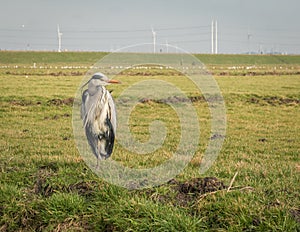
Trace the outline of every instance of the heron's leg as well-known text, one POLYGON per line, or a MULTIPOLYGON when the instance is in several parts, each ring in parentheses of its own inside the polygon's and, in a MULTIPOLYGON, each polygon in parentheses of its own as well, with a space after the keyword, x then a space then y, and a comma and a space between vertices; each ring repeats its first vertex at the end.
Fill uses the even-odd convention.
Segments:
POLYGON ((99 141, 97 141, 96 152, 97 155, 96 156, 97 159, 96 170, 99 170, 100 158, 101 157, 100 154, 99 149, 100 151, 100 145, 99 141))
POLYGON ((97 159, 96 170, 99 170, 99 165, 100 161, 99 163, 100 160, 98 156, 97 159))

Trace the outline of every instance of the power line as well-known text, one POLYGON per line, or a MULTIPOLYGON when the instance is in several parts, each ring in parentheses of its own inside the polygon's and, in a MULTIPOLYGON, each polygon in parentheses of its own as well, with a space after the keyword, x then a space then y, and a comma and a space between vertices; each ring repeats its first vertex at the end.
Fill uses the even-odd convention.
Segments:
MULTIPOLYGON (((288 29, 278 28, 270 28, 266 29, 260 28, 251 28, 251 45, 249 42, 249 36, 248 27, 241 27, 237 28, 221 25, 219 33, 215 32, 214 36, 219 38, 214 38, 214 50, 217 51, 217 39, 222 46, 222 51, 228 47, 242 49, 246 50, 248 45, 248 51, 252 50, 256 46, 280 47, 280 49, 288 48, 299 47, 300 35, 291 33, 286 35, 288 29)), ((150 28, 131 28, 119 30, 92 28, 82 30, 68 27, 63 29, 64 48, 79 48, 83 46, 95 46, 108 47, 115 46, 120 47, 121 44, 127 45, 130 43, 151 42, 151 33, 153 42, 153 34, 150 28)), ((194 49, 204 48, 209 51, 211 29, 211 25, 197 25, 199 26, 155 27, 155 44, 163 43, 168 39, 168 44, 193 44, 194 49)), ((51 30, 42 29, 40 30, 34 28, 24 27, 18 28, 0 28, 0 35, 1 49, 11 45, 28 48, 28 44, 32 48, 39 46, 51 47, 54 50, 57 45, 57 31, 55 35, 55 27, 51 30)), ((213 29, 217 29, 217 25, 215 25, 213 29)))

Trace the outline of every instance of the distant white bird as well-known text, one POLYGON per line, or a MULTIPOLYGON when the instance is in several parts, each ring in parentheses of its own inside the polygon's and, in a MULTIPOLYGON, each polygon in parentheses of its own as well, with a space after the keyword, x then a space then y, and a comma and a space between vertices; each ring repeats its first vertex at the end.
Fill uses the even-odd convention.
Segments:
POLYGON ((101 73, 95 73, 92 77, 87 83, 82 86, 82 88, 88 84, 88 88, 82 93, 81 118, 82 118, 86 136, 89 144, 91 147, 93 152, 97 159, 97 163, 96 168, 100 167, 99 166, 99 160, 106 159, 112 154, 116 132, 116 111, 114 102, 112 97, 109 91, 104 87, 111 83, 121 83, 116 80, 110 80, 108 77, 101 73))

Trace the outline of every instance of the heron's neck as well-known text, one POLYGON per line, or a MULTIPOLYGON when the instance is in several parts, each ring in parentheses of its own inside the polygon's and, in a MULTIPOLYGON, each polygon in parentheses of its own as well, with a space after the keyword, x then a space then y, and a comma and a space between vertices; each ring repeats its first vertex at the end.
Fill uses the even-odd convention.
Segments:
POLYGON ((94 95, 98 90, 99 92, 99 88, 101 92, 102 90, 102 86, 100 85, 91 85, 89 84, 88 88, 88 92, 90 95, 94 95))

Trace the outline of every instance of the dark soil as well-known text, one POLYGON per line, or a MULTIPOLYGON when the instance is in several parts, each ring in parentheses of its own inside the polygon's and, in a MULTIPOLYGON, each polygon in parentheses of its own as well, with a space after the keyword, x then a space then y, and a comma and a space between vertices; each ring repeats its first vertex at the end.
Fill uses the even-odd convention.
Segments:
POLYGON ((290 213, 293 218, 300 224, 300 209, 294 209, 290 210, 290 213))
MULTIPOLYGON (((47 105, 53 105, 58 106, 63 105, 72 106, 74 101, 74 98, 70 97, 70 98, 63 99, 59 99, 57 98, 51 99, 46 102, 47 105)), ((41 105, 44 103, 41 101, 34 101, 21 99, 19 100, 10 100, 9 103, 14 106, 28 106, 41 105)))
POLYGON ((167 98, 158 99, 144 98, 140 99, 140 101, 138 102, 145 103, 150 103, 152 102, 157 103, 170 104, 175 103, 196 102, 205 102, 214 103, 223 101, 223 99, 219 96, 210 96, 205 98, 204 96, 199 95, 197 96, 182 97, 176 96, 171 96, 167 98))
POLYGON ((67 190, 70 192, 75 192, 79 194, 80 195, 87 196, 91 196, 93 194, 94 190, 94 188, 97 184, 97 182, 80 182, 78 183, 72 184, 67 187, 67 190))
POLYGON ((71 117, 71 115, 67 113, 66 113, 62 115, 57 115, 57 114, 51 117, 47 116, 44 117, 44 120, 52 120, 50 119, 54 120, 57 120, 61 118, 67 118, 71 117))
POLYGON ((214 76, 263 76, 267 75, 270 76, 289 75, 299 75, 300 73, 300 71, 293 70, 285 71, 278 71, 273 70, 269 71, 213 71, 212 74, 214 76))
POLYGON ((52 99, 47 102, 48 105, 54 105, 58 106, 63 105, 67 105, 72 106, 74 101, 74 98, 70 97, 72 98, 60 99, 52 99))
POLYGON ((51 183, 51 179, 57 175, 58 167, 55 163, 49 163, 49 164, 41 166, 39 168, 35 176, 35 182, 33 188, 33 190, 34 194, 41 195, 45 197, 49 197, 56 192, 75 192, 79 194, 80 195, 85 196, 87 197, 92 195, 94 191, 94 189, 97 184, 98 183, 94 181, 86 182, 84 181, 68 185, 60 185, 62 186, 55 185, 51 183))
POLYGON ((151 198, 159 202, 166 203, 171 203, 177 206, 186 207, 194 204, 199 198, 205 194, 221 190, 229 188, 222 182, 215 177, 207 177, 203 178, 194 178, 184 182, 181 182, 174 179, 170 180, 166 185, 173 191, 163 195, 161 194, 154 194, 155 190, 147 190, 147 194, 149 194, 151 198))
POLYGON ((265 138, 261 138, 257 140, 260 142, 267 142, 267 139, 265 138))
POLYGON ((225 189, 226 187, 223 182, 219 181, 217 178, 213 177, 206 177, 204 178, 198 178, 192 179, 183 183, 177 183, 176 182, 175 187, 180 193, 185 194, 192 194, 199 195, 204 194, 209 192, 213 192, 219 190, 225 189))
POLYGON ((49 184, 48 179, 56 173, 58 169, 57 165, 54 163, 49 163, 49 164, 41 166, 39 168, 36 174, 36 179, 35 183, 33 187, 33 190, 35 194, 41 195, 45 197, 48 197, 52 195, 54 191, 54 188, 49 184))
POLYGON ((294 98, 285 98, 277 96, 270 96, 264 97, 254 96, 248 99, 247 100, 248 103, 256 104, 261 105, 269 105, 273 106, 284 105, 288 106, 291 105, 299 105, 300 103, 300 99, 294 98))
POLYGON ((33 105, 35 104, 31 101, 27 100, 12 100, 8 102, 10 103, 10 104, 14 106, 28 106, 33 105))

